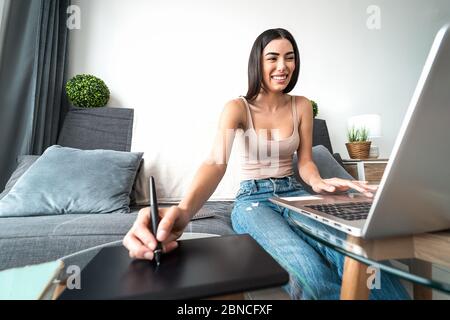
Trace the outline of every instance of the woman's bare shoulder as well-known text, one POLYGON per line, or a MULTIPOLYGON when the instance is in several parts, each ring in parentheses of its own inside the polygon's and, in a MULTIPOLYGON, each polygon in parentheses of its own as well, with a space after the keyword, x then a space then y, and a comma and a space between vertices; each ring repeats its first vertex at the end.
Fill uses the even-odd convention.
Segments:
POLYGON ((311 102, 307 97, 303 96, 292 96, 295 98, 296 104, 297 106, 301 106, 307 104, 305 105, 310 105, 311 103, 311 102))
POLYGON ((229 101, 225 104, 222 115, 222 119, 229 123, 229 124, 232 123, 239 127, 244 123, 245 123, 246 116, 245 109, 245 105, 242 99, 238 98, 229 101))
POLYGON ((307 98, 303 96, 294 96, 295 100, 295 102, 298 114, 301 116, 303 114, 312 115, 312 106, 311 101, 307 98))
POLYGON ((225 104, 225 108, 230 109, 233 111, 235 111, 242 112, 244 109, 245 111, 245 105, 243 99, 239 98, 236 98, 229 101, 225 104))

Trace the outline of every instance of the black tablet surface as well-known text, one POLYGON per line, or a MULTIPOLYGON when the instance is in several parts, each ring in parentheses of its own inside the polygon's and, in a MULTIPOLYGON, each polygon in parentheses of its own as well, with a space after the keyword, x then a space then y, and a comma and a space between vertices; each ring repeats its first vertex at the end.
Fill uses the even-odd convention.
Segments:
POLYGON ((229 236, 196 239, 180 241, 177 249, 162 256, 161 263, 157 268, 154 261, 134 260, 129 257, 127 249, 121 246, 115 247, 103 248, 81 272, 81 289, 66 289, 58 299, 196 299, 284 285, 289 281, 288 273, 252 238, 248 235, 233 235, 229 236))

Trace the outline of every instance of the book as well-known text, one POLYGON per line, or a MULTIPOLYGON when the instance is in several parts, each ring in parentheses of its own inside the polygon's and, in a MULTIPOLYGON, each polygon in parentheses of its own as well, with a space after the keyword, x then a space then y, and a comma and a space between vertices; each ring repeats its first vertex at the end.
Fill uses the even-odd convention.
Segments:
POLYGON ((60 260, 50 262, 0 271, 0 300, 43 300, 52 299, 53 293, 59 283, 58 284, 57 278, 64 267, 64 263, 60 260))

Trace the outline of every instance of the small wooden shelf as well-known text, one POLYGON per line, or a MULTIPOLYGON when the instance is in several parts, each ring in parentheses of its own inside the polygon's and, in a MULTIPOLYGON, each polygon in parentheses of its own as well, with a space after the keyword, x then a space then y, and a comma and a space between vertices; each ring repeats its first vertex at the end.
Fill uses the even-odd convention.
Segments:
POLYGON ((385 170, 387 164, 389 160, 387 159, 344 159, 343 162, 344 167, 355 179, 369 182, 369 184, 379 184, 381 180, 385 170))

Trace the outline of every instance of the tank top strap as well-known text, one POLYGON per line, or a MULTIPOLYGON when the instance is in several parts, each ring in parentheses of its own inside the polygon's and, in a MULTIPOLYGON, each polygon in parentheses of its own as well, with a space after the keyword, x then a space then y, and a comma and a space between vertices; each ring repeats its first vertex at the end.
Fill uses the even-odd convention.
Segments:
POLYGON ((247 111, 247 122, 248 128, 246 129, 254 129, 254 127, 252 118, 249 105, 245 97, 241 96, 240 98, 243 100, 247 111))
POLYGON ((292 109, 293 119, 294 127, 294 131, 298 131, 299 121, 297 113, 297 110, 295 102, 295 96, 292 96, 291 99, 292 109))

